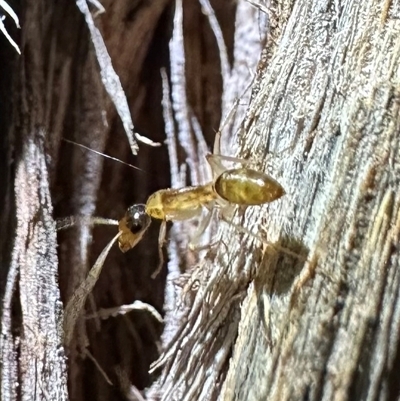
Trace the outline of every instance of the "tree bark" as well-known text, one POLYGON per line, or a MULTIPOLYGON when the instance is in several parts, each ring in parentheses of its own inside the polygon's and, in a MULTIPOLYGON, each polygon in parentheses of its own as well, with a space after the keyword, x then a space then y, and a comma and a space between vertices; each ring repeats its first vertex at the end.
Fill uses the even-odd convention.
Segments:
POLYGON ((309 2, 305 0, 251 4, 238 0, 236 7, 221 1, 207 1, 102 2, 107 12, 94 18, 126 94, 137 132, 156 141, 164 141, 161 68, 166 69, 171 96, 164 80, 164 113, 168 143, 170 161, 165 146, 153 148, 142 145, 133 163, 123 125, 104 87, 106 79, 100 75, 98 50, 81 11, 87 3, 26 1, 17 13, 21 16, 20 58, 2 45, 2 91, 0 123, 3 134, 1 145, 1 236, 2 294, 1 399, 146 399, 175 400, 397 400, 400 392, 397 375, 400 358, 398 345, 399 297, 399 91, 400 11, 398 2, 309 2), (168 270, 153 281, 149 278, 157 265, 157 223, 152 225, 144 241, 126 255, 112 249, 85 313, 143 300, 162 311, 165 287, 165 325, 162 341, 163 353, 149 376, 148 368, 158 356, 161 327, 150 314, 140 311, 104 320, 79 320, 73 343, 63 351, 61 300, 65 304, 112 235, 111 229, 82 226, 59 234, 57 259, 54 217, 93 215, 119 219, 130 204, 144 202, 153 191, 170 186, 168 163, 173 171, 172 186, 195 183, 207 177, 201 164, 206 148, 211 146, 215 131, 237 97, 241 96, 235 117, 222 130, 223 153, 253 160, 256 169, 268 172, 285 187, 286 196, 270 204, 238 211, 231 224, 217 219, 211 246, 200 253, 186 251, 194 223, 174 224, 170 234, 168 270), (60 140, 64 137, 138 165, 145 173, 131 170, 60 140), (190 168, 182 181, 185 162, 190 168))
POLYGON ((399 360, 399 205, 399 73, 399 4, 390 2, 300 2, 274 2, 263 8, 268 14, 267 44, 253 88, 251 103, 238 133, 239 157, 254 159, 261 171, 267 170, 285 186, 287 196, 269 205, 250 208, 233 221, 247 228, 255 235, 244 234, 244 229, 220 223, 217 243, 182 285, 180 326, 155 368, 162 368, 158 390, 162 400, 395 400, 399 398, 398 364, 399 360), (268 242, 254 238, 266 229, 268 242))

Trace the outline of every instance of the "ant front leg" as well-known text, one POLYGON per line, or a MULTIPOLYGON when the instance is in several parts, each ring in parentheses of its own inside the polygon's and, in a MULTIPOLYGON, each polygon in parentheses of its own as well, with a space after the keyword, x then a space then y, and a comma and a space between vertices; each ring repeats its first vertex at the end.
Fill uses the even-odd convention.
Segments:
POLYGON ((167 223, 166 220, 162 220, 159 233, 158 242, 159 263, 157 268, 152 274, 150 278, 155 279, 160 272, 163 266, 164 261, 163 248, 165 242, 166 234, 167 223))

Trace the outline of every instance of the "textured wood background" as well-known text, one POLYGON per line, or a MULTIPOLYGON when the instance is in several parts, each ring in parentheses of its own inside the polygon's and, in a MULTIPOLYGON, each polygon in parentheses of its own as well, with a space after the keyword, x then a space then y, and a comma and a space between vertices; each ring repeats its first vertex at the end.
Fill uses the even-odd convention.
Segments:
POLYGON ((1 351, 2 399, 80 399, 245 400, 395 400, 399 399, 399 244, 400 10, 398 2, 314 1, 261 2, 255 7, 246 2, 211 2, 216 15, 207 10, 207 1, 111 1, 102 2, 107 12, 95 18, 128 99, 136 131, 158 142, 169 136, 168 149, 173 151, 172 138, 177 138, 177 157, 168 157, 167 146, 153 148, 141 144, 138 156, 133 158, 119 117, 105 90, 85 19, 77 6, 87 3, 28 1, 20 5, 11 3, 21 20, 21 31, 9 29, 20 45, 21 57, 1 37, 0 112, 0 182, 2 325, 1 351), (165 312, 165 332, 149 313, 139 311, 101 321, 81 320, 70 348, 62 349, 62 307, 116 229, 80 227, 56 234, 53 218, 85 214, 119 219, 128 205, 145 201, 148 195, 160 188, 179 185, 183 165, 188 165, 185 183, 205 179, 202 163, 206 142, 210 147, 221 118, 241 94, 236 119, 223 130, 223 153, 249 158, 280 181, 288 194, 272 204, 238 213, 232 225, 216 221, 215 245, 199 253, 187 251, 186 243, 193 229, 192 223, 175 225, 170 231, 168 268, 154 281, 149 277, 157 264, 157 224, 153 224, 145 240, 134 250, 123 255, 114 247, 87 306, 87 313, 142 300, 165 312), (161 67, 168 72, 174 124, 163 123, 161 67), (61 141, 65 137, 140 166, 141 173, 61 141), (102 368, 113 385, 108 384, 96 363, 102 368), (150 376, 148 369, 162 352, 150 376), (214 15, 219 22, 220 32, 214 23, 214 15))

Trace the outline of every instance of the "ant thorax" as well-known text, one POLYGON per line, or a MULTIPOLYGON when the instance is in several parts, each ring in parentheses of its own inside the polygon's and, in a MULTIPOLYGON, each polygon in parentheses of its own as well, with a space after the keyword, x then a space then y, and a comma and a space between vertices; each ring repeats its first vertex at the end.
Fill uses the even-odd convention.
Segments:
POLYGON ((204 185, 190 186, 178 189, 165 189, 157 191, 148 198, 146 205, 146 213, 156 219, 170 221, 180 221, 189 219, 197 216, 200 214, 202 207, 208 205, 216 199, 217 195, 213 189, 212 183, 204 185))

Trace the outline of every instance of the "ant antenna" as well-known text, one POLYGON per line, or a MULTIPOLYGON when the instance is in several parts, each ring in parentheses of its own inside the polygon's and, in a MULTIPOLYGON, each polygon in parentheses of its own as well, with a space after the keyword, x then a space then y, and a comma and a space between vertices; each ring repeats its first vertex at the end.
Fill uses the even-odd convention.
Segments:
POLYGON ((69 140, 65 138, 62 138, 65 142, 78 146, 94 153, 105 157, 123 164, 140 171, 144 171, 144 170, 138 167, 131 164, 125 162, 119 159, 106 154, 95 150, 88 147, 82 144, 69 140))

